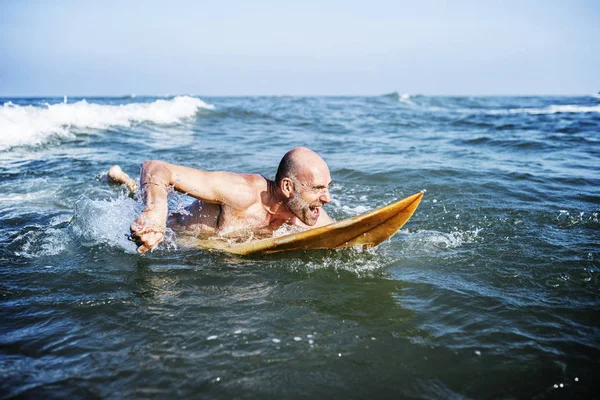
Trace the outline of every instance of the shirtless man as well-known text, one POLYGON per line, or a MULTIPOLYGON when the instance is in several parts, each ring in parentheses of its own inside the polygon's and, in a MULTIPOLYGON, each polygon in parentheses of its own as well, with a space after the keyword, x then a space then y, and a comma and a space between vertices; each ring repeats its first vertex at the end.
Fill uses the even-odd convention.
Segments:
MULTIPOLYGON (((169 187, 198 199, 187 208, 187 213, 177 214, 168 219, 169 226, 173 228, 230 235, 250 230, 261 233, 272 233, 284 224, 303 227, 319 227, 333 222, 321 207, 330 202, 329 188, 331 179, 327 164, 317 153, 305 147, 297 147, 286 153, 280 163, 274 182, 256 174, 240 174, 220 171, 208 172, 155 160, 143 162, 140 180, 140 186, 144 195, 145 208, 131 226, 131 239, 137 243, 139 253, 145 253, 163 240, 167 224, 168 207, 167 196, 169 187)), ((135 182, 117 166, 112 166, 107 175, 112 181, 125 184, 132 191, 137 190, 135 182)))

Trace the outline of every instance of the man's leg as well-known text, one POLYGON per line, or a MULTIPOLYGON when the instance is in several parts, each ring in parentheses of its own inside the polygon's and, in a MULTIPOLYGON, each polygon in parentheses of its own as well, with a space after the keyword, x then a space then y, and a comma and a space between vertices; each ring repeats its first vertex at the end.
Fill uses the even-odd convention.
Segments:
POLYGON ((129 189, 132 194, 136 194, 138 191, 138 186, 136 181, 130 177, 124 172, 121 169, 118 165, 113 165, 109 170, 107 174, 109 181, 111 182, 123 184, 129 189))

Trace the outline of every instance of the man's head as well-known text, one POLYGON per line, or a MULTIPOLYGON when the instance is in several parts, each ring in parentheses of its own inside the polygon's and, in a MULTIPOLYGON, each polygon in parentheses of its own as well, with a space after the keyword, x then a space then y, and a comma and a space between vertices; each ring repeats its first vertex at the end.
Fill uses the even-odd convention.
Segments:
POLYGON ((316 152, 304 147, 297 147, 286 153, 280 162, 275 181, 284 196, 284 202, 289 211, 307 225, 312 226, 317 222, 320 214, 320 207, 330 202, 329 187, 331 180, 329 169, 324 160, 316 152))

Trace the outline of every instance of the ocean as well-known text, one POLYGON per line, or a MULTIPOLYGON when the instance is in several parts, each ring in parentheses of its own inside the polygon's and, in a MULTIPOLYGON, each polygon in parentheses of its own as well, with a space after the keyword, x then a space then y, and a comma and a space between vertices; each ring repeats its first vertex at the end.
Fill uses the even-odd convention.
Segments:
MULTIPOLYGON (((392 93, 367 97, 211 97, 201 96, 78 98, 1 98, 0 108, 0 398, 71 399, 193 398, 212 399, 463 399, 588 399, 599 393, 600 347, 600 96, 556 97, 444 97, 392 93), (273 179, 281 155, 295 146, 308 146, 328 161, 333 181, 327 213, 337 221, 372 210, 422 190, 425 198, 410 221, 393 237, 372 250, 311 251, 247 257, 181 247, 172 231, 158 248, 140 257, 126 235, 142 204, 122 187, 107 184, 102 176, 114 163, 136 178, 143 160, 158 159, 201 169, 257 173, 273 179)), ((190 203, 188 196, 171 194, 171 211, 190 203)))

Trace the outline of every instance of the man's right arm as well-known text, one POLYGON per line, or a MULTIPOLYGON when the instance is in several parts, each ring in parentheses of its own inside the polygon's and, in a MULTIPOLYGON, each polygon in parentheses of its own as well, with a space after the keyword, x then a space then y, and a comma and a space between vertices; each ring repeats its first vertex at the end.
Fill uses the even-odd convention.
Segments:
POLYGON ((144 200, 145 208, 132 224, 130 228, 131 234, 131 238, 138 246, 138 251, 141 255, 151 249, 163 240, 166 229, 166 220, 168 212, 168 190, 171 172, 164 167, 160 161, 147 161, 142 164, 142 171, 140 179, 140 185, 144 200))

